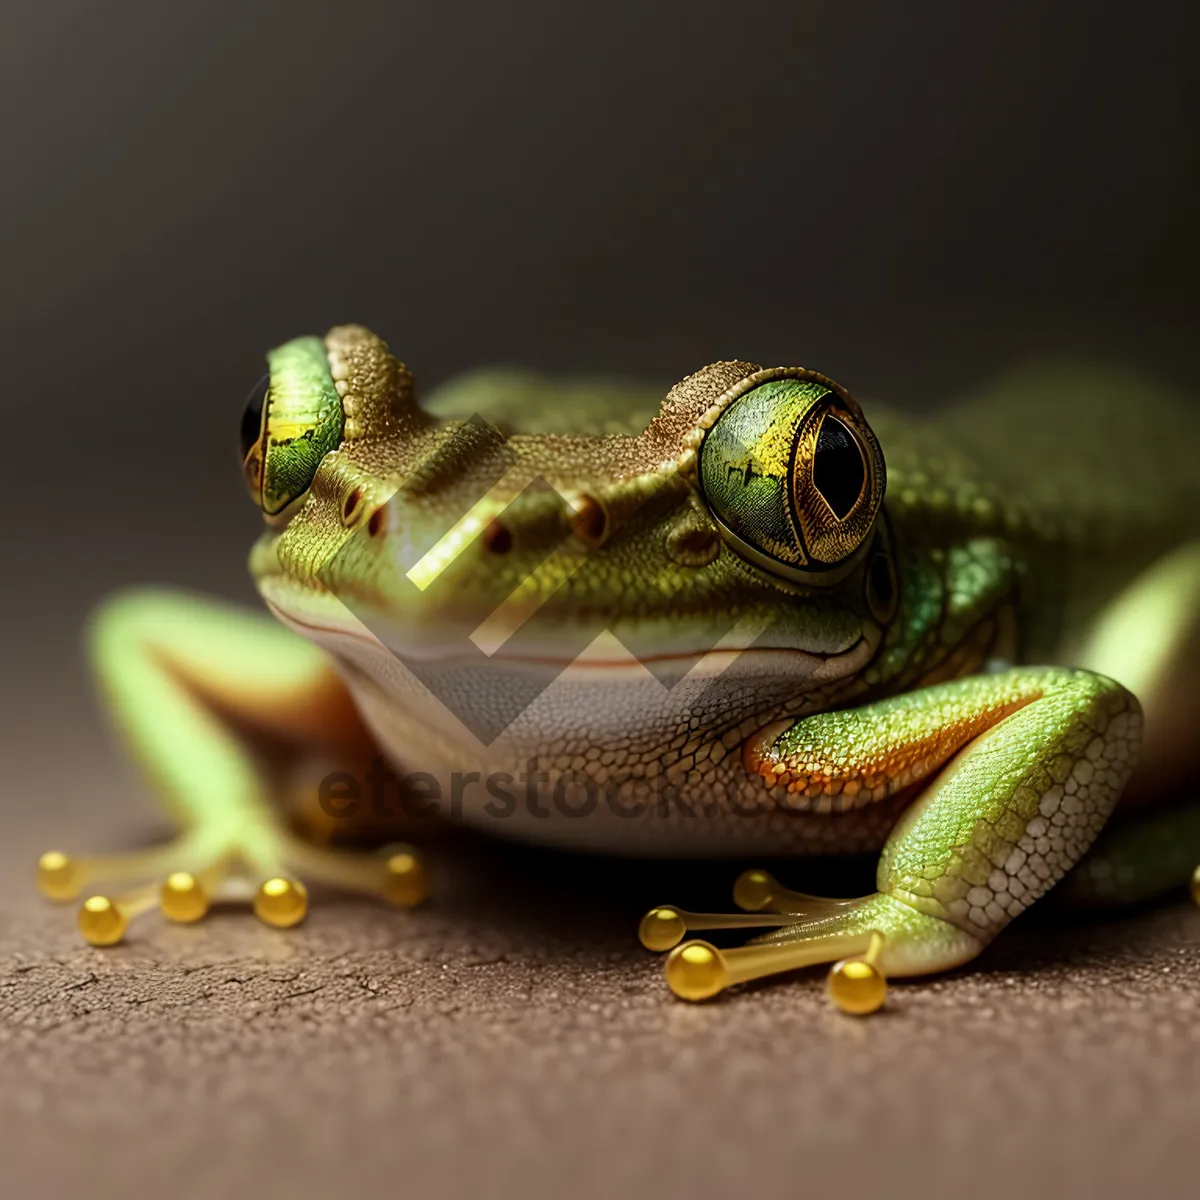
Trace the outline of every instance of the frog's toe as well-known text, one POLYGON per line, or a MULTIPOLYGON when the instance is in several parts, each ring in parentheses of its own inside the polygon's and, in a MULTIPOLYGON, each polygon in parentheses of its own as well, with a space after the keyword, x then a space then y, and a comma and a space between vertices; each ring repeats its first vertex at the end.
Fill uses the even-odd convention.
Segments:
POLYGON ((308 912, 308 894, 306 882, 365 895, 401 909, 413 908, 425 899, 429 890, 428 872, 420 852, 408 844, 393 844, 375 852, 352 852, 314 845, 302 839, 285 834, 280 836, 279 861, 284 869, 261 880, 254 893, 253 910, 259 919, 275 928, 289 928, 303 921, 308 912))
POLYGON ((120 855, 75 858, 58 850, 42 854, 37 867, 37 887, 50 899, 66 903, 86 896, 78 912, 77 924, 86 941, 97 946, 110 946, 122 941, 131 920, 156 908, 176 923, 192 923, 206 915, 214 900, 230 898, 225 894, 232 883, 233 850, 225 841, 190 833, 163 846, 120 855), (99 883, 105 890, 93 890, 99 883))
POLYGON ((417 849, 405 843, 391 844, 376 852, 354 852, 314 845, 299 838, 288 836, 283 839, 283 858, 300 876, 312 882, 376 898, 396 908, 407 909, 420 904, 429 893, 429 875, 424 859, 417 849))
POLYGON ((309 908, 306 881, 367 894, 400 908, 415 907, 428 893, 428 875, 421 854, 408 845, 392 846, 373 854, 356 854, 313 846, 288 834, 259 827, 242 834, 190 833, 163 847, 117 856, 76 858, 54 850, 40 856, 37 871, 38 888, 50 899, 66 903, 86 896, 78 912, 78 926, 85 940, 96 946, 112 946, 123 940, 132 920, 155 909, 172 922, 189 925, 204 918, 214 904, 250 904, 261 921, 276 928, 289 928, 303 921, 309 908), (92 890, 101 883, 106 890, 92 890))
POLYGON ((961 929, 881 892, 851 900, 815 897, 784 889, 765 871, 748 871, 739 878, 734 890, 735 903, 749 912, 705 915, 663 905, 644 916, 639 933, 643 944, 652 950, 670 950, 664 967, 668 986, 680 999, 705 1000, 732 986, 811 965, 833 963, 827 982, 831 999, 841 1010, 860 1015, 876 1011, 886 999, 888 974, 917 974, 947 969, 968 960, 981 948, 978 940, 961 929), (686 932, 772 926, 771 930, 748 945, 722 950, 704 940, 683 941, 686 932))

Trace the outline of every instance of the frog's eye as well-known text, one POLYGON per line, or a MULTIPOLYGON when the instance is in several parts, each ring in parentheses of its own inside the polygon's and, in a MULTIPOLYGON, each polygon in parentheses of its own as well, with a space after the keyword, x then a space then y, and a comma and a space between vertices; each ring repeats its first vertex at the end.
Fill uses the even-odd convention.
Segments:
POLYGON ((240 433, 241 460, 245 463, 262 438, 263 416, 270 379, 269 374, 263 376, 248 396, 243 409, 240 433))
POLYGON ((856 403, 832 382, 800 369, 748 387, 727 402, 705 435, 699 450, 698 479, 702 493, 726 540, 738 553, 768 570, 811 583, 830 582, 855 562, 866 543, 883 498, 885 473, 882 451, 856 403))
POLYGON ((249 394, 241 419, 241 448, 243 472, 250 494, 269 521, 277 522, 286 518, 309 489, 321 460, 341 441, 344 419, 342 406, 331 377, 322 341, 312 337, 294 340, 268 353, 270 371, 249 394))

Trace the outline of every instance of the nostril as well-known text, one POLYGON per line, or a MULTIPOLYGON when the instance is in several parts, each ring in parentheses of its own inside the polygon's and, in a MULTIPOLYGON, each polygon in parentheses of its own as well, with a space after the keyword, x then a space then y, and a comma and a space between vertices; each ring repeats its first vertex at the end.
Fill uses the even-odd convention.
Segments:
POLYGON ((358 515, 363 499, 363 492, 361 487, 355 486, 345 497, 342 508, 342 520, 344 525, 348 526, 352 524, 358 515))
POLYGON ((493 518, 484 529, 482 536, 484 549, 490 553, 499 554, 507 554, 512 547, 513 540, 511 530, 499 519, 493 518))
POLYGON ((377 537, 386 529, 386 504, 375 509, 368 518, 367 529, 370 537, 377 537))
POLYGON ((573 533, 589 547, 595 548, 602 544, 609 532, 608 512, 596 497, 588 493, 582 493, 572 500, 569 523, 573 533))

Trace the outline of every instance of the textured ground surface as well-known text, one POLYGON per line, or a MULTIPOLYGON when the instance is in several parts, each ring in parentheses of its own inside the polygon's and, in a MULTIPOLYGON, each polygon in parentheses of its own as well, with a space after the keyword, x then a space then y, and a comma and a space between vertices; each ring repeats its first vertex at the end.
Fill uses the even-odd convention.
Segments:
POLYGON ((887 1011, 863 1022, 830 1011, 817 974, 746 991, 698 1008, 671 1001, 655 960, 632 942, 637 914, 664 898, 699 906, 720 897, 737 867, 622 867, 462 839, 438 847, 439 900, 422 914, 399 915, 335 897, 316 905, 306 927, 285 935, 231 911, 188 930, 146 920, 124 948, 97 952, 77 942, 70 915, 33 895, 28 866, 47 844, 113 847, 148 832, 147 804, 94 734, 84 732, 67 753, 44 754, 34 733, 9 751, 0 883, 0 1182, 7 1195, 302 1196, 379 1188, 420 1197, 456 1194, 703 1195, 718 1193, 993 1196, 1194 1194, 1196 1129, 1200 1128, 1200 914, 1185 901, 1107 924, 1024 921, 972 969, 937 981, 896 986, 887 1011))

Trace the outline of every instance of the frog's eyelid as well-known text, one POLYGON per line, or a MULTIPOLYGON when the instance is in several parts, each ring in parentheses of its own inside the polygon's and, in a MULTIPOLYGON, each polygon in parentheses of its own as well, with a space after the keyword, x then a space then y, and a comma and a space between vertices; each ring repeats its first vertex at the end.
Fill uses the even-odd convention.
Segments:
POLYGON ((676 470, 699 491, 698 468, 698 453, 708 433, 722 415, 736 400, 765 383, 784 378, 819 384, 837 396, 856 416, 861 417, 861 412, 857 403, 847 390, 835 381, 819 372, 808 368, 781 366, 755 369, 724 391, 696 421, 694 426, 684 439, 683 448, 676 462, 676 470))
POLYGON ((243 413, 241 431, 243 473, 249 492, 269 524, 283 524, 306 494, 322 458, 340 443, 345 423, 343 401, 333 381, 325 348, 319 338, 302 336, 267 353, 269 372, 252 390, 243 413))

